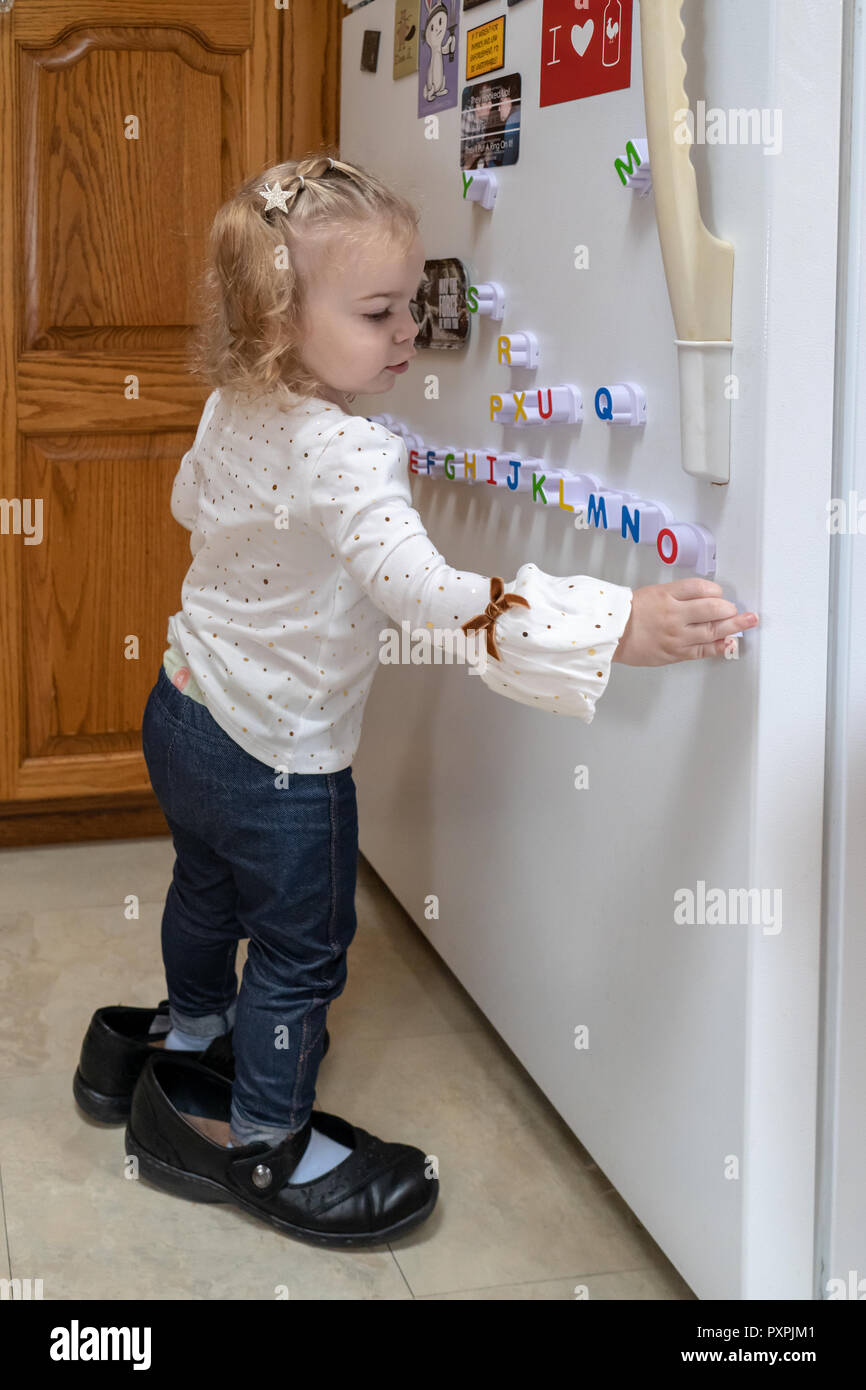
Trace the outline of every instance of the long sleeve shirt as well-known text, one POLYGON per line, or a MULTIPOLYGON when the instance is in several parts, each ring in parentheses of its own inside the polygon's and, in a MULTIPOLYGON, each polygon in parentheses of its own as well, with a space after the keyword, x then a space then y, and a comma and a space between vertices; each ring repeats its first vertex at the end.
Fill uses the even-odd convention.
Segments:
MULTIPOLYGON (((167 641, 191 673, 189 693, 198 694, 219 726, 250 754, 272 768, 304 773, 334 772, 350 766, 359 743, 363 712, 376 671, 386 655, 379 636, 423 629, 435 641, 488 611, 497 659, 489 655, 476 674, 493 691, 550 712, 573 715, 589 723, 610 676, 610 661, 630 615, 632 590, 587 576, 552 577, 528 562, 504 588, 525 598, 529 606, 492 609, 491 577, 452 568, 431 541, 412 502, 405 442, 383 426, 317 398, 281 412, 274 396, 251 400, 234 392, 215 391, 207 400, 193 446, 183 458, 172 489, 171 514, 190 531, 191 564, 182 585, 182 608, 169 619, 167 641)), ((454 675, 470 678, 469 665, 454 675)))

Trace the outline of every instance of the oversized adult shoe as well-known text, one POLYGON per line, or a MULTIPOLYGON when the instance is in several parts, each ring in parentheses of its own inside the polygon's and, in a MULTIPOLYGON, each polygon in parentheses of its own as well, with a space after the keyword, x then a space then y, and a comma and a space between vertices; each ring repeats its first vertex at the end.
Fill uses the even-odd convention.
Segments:
POLYGON ((171 1193, 197 1201, 234 1204, 285 1233, 311 1243, 330 1246, 370 1246, 394 1239, 423 1221, 432 1211, 438 1197, 439 1179, 426 1176, 429 1164, 421 1149, 405 1144, 387 1143, 335 1115, 314 1109, 304 1128, 273 1147, 263 1141, 228 1149, 232 1083, 200 1063, 174 1053, 151 1053, 136 1084, 125 1138, 127 1155, 138 1159, 138 1175, 171 1193), (353 1151, 340 1164, 311 1182, 293 1185, 290 1179, 309 1143, 312 1127, 353 1151))
MULTIPOLYGON (((89 1117, 108 1123, 122 1123, 128 1119, 133 1091, 142 1068, 149 1056, 162 1054, 165 1037, 170 1027, 169 1000, 162 1000, 156 1009, 115 1006, 102 1007, 94 1013, 83 1041, 79 1063, 73 1082, 73 1092, 77 1102, 89 1117)), ((233 1029, 226 1034, 215 1039, 202 1051, 181 1051, 169 1055, 198 1060, 232 1082, 234 1077, 233 1029)), ((324 1033, 323 1057, 330 1045, 327 1028, 324 1033)))

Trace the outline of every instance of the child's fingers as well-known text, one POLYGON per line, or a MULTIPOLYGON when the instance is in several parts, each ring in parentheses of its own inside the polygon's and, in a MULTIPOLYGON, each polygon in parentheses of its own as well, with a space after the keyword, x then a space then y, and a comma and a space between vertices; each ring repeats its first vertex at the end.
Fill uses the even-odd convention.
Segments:
MULTIPOLYGON (((734 602, 718 598, 710 598, 696 598, 688 602, 687 609, 682 615, 686 620, 686 625, 703 624, 728 618, 737 613, 737 607, 734 602)), ((681 610, 677 609, 678 615, 681 610)))
POLYGON ((757 625, 757 618, 750 614, 739 614, 723 621, 706 624, 703 634, 693 633, 688 636, 684 645, 694 659, 722 652, 729 637, 742 632, 757 625), (703 641, 694 639, 697 637, 703 637, 703 641))
POLYGON ((744 630, 757 626, 758 620, 757 615, 747 613, 738 613, 735 617, 713 625, 714 629, 714 640, 729 635, 739 633, 744 630))
POLYGON ((720 585, 714 581, 700 577, 690 577, 670 581, 664 586, 674 598, 689 600, 712 597, 721 595, 722 589, 720 585))
POLYGON ((757 616, 750 612, 736 612, 736 605, 730 605, 734 610, 733 616, 715 619, 701 624, 689 624, 682 629, 685 642, 694 646, 702 641, 714 642, 721 636, 733 634, 757 625, 757 616))

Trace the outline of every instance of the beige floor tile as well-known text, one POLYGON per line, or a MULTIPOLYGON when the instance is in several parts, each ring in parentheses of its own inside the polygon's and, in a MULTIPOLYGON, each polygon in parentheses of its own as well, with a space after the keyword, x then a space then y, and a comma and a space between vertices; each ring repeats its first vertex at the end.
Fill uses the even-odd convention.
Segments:
POLYGON ((42 1278, 44 1299, 277 1299, 277 1289, 286 1288, 288 1299, 405 1299, 412 1298, 389 1249, 330 1252, 292 1240, 236 1208, 193 1203, 124 1176, 124 1128, 89 1124, 78 1115, 66 1074, 3 1079, 0 1083, 0 1170, 3 1174, 11 1268, 17 1277, 42 1278))
POLYGON ((6 1235, 5 1206, 2 1183, 2 1166, 0 1166, 0 1221, 2 1225, 0 1229, 0 1278, 11 1278, 8 1247, 6 1235))
MULTIPOLYGON (((328 1013, 332 1046, 318 1077, 316 1103, 385 1138, 414 1143, 437 1157, 442 1191, 435 1213, 417 1231, 381 1250, 331 1253, 293 1241, 234 1208, 197 1205, 123 1178, 123 1130, 88 1124, 74 1105, 70 1086, 84 1030, 94 1009, 109 1003, 154 1004, 166 994, 159 942, 162 909, 174 859, 170 839, 2 852, 0 865, 6 915, 0 918, 0 974, 7 1006, 0 1017, 0 1154, 13 1275, 44 1278, 45 1298, 273 1298, 276 1286, 286 1285, 292 1298, 575 1298, 575 1285, 585 1284, 590 1298, 691 1298, 690 1290, 366 861, 359 862, 357 935, 350 952, 348 984, 328 1013), (127 895, 139 897, 139 918, 125 917, 127 895)), ((237 966, 240 977, 248 943, 240 942, 237 966)))
POLYGON ((587 1168, 580 1145, 495 1034, 477 1033, 363 1042, 341 1047, 336 1022, 334 1049, 319 1073, 317 1103, 386 1138, 415 1144, 437 1159, 441 1188, 436 1210, 418 1231, 392 1243, 396 1257, 414 1296, 652 1267, 661 1253, 598 1169, 587 1168))
POLYGON ((155 1005, 166 993, 160 950, 161 903, 140 903, 138 920, 126 920, 122 901, 111 905, 22 912, 0 918, 0 984, 4 1005, 0 1013, 0 1078, 28 1073, 69 1071, 71 1081, 84 1033, 95 1008, 118 1003, 139 1006, 155 1005))
POLYGON ((163 901, 175 858, 172 840, 167 836, 132 840, 0 849, 0 903, 5 914, 17 911, 33 912, 99 905, 122 905, 127 895, 133 893, 142 901, 163 901))
POLYGON ((677 1300, 695 1300, 696 1296, 674 1268, 668 1264, 667 1269, 645 1269, 602 1275, 578 1276, 574 1279, 496 1286, 484 1289, 462 1290, 439 1295, 423 1295, 419 1298, 424 1301, 432 1299, 476 1301, 525 1300, 586 1301, 677 1300))
MULTIPOLYGON (((154 1005, 167 995, 160 950, 162 912, 173 860, 168 856, 156 901, 139 901, 137 918, 126 917, 125 893, 137 893, 131 862, 122 886, 127 891, 109 905, 69 906, 6 913, 0 920, 0 974, 6 1007, 0 1013, 0 1076, 58 1070, 76 1058, 91 1014, 99 1007, 116 1004, 144 1007, 154 1005)), ((483 1015, 373 872, 368 870, 369 887, 357 897, 358 930, 349 954, 349 983, 330 1013, 346 1038, 415 1036, 487 1028, 483 1015)), ((240 981, 249 943, 239 942, 236 969, 240 981)), ((63 874, 67 862, 64 855, 52 867, 63 874)), ((43 885, 43 901, 50 899, 47 885, 43 885)), ((45 879, 52 877, 48 860, 45 879)), ((90 846, 78 851, 88 857, 90 846)))

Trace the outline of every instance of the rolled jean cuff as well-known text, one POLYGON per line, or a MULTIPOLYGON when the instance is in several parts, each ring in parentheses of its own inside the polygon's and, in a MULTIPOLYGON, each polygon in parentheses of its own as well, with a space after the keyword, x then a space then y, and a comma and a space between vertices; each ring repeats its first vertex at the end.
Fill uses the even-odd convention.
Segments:
POLYGON ((282 1143, 285 1138, 302 1128, 305 1121, 293 1127, 275 1127, 262 1124, 244 1115, 234 1100, 230 1112, 230 1127, 233 1134, 245 1144, 259 1141, 266 1142, 272 1146, 282 1143))
POLYGON ((172 1027, 190 1037, 210 1040, 231 1030, 234 1026, 237 1003, 237 997, 224 1012, 195 1017, 184 1015, 170 1006, 169 1013, 172 1027))

